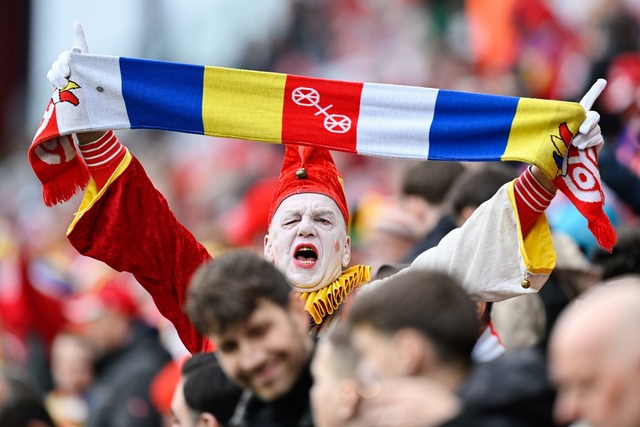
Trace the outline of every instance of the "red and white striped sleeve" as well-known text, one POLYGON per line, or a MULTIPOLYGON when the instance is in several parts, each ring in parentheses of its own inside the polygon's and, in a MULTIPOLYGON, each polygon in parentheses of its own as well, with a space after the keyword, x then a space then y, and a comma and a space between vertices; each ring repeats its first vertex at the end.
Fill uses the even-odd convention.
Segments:
POLYGON ((551 193, 542 186, 534 177, 529 167, 515 180, 514 187, 514 192, 523 238, 527 235, 536 220, 546 209, 554 198, 555 193, 551 193))
POLYGON ((118 139, 113 131, 108 131, 102 137, 95 141, 80 145, 79 148, 83 158, 97 186, 98 191, 104 186, 116 169, 126 154, 126 149, 118 139))

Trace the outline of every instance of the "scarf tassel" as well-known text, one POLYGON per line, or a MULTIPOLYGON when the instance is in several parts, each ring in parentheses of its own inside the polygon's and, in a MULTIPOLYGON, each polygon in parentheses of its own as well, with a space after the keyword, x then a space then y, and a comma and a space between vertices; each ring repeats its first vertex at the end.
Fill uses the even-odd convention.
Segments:
POLYGON ((588 221, 588 227, 596 239, 599 245, 610 253, 611 253, 617 241, 616 231, 608 217, 603 211, 600 211, 598 216, 594 219, 588 221))
POLYGON ((55 178, 42 183, 43 187, 43 200, 46 206, 50 207, 69 200, 79 192, 83 191, 88 185, 90 178, 90 174, 84 162, 77 156, 67 163, 63 169, 58 169, 58 173, 55 178))

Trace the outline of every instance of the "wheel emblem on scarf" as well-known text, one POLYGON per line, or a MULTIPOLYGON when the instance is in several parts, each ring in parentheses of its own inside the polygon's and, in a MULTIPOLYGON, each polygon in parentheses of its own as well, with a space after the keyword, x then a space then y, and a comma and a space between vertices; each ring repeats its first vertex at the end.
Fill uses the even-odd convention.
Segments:
POLYGON ((324 115, 324 126, 327 131, 334 133, 345 133, 349 131, 351 127, 351 119, 345 115, 337 114, 329 114, 327 111, 334 106, 331 104, 325 107, 321 107, 319 103, 320 97, 318 91, 312 88, 302 87, 298 87, 292 91, 292 100, 298 105, 306 107, 315 107, 318 111, 313 115, 324 115))

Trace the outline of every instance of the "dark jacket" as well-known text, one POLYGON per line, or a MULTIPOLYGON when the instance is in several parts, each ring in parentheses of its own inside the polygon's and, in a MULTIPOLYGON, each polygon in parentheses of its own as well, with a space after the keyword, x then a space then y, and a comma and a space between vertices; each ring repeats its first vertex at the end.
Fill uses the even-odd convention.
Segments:
POLYGON ((96 366, 96 380, 90 391, 90 402, 91 412, 87 427, 156 427, 161 425, 161 417, 151 402, 149 394, 149 387, 157 372, 172 358, 161 344, 155 330, 142 326, 135 326, 133 330, 133 334, 124 346, 103 358, 96 366))
POLYGON ((239 402, 235 414, 230 423, 230 427, 312 427, 313 423, 311 411, 309 392, 312 385, 309 360, 293 388, 286 394, 275 401, 267 402, 262 401, 248 391, 239 402))
POLYGON ((558 426, 553 421, 553 407, 555 396, 555 391, 548 381, 546 362, 544 355, 536 349, 507 350, 507 352, 495 360, 477 365, 459 390, 463 403, 462 413, 454 419, 441 425, 441 427, 535 427, 558 426))

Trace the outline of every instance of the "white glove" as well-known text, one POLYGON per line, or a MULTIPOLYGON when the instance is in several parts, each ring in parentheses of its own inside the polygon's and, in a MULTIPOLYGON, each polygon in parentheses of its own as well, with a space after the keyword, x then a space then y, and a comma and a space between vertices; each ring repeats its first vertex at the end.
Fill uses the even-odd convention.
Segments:
POLYGON ((47 72, 47 77, 53 87, 60 89, 65 87, 68 83, 71 70, 69 64, 71 52, 85 54, 89 53, 85 35, 81 24, 77 21, 73 22, 74 34, 74 45, 71 51, 64 51, 59 56, 52 64, 51 69, 47 72))
POLYGON ((591 110, 592 105, 606 87, 607 81, 599 78, 581 100, 580 104, 587 112, 586 117, 579 129, 579 133, 572 139, 572 144, 579 149, 584 150, 595 146, 597 151, 603 146, 604 141, 599 124, 600 116, 598 112, 591 110))

